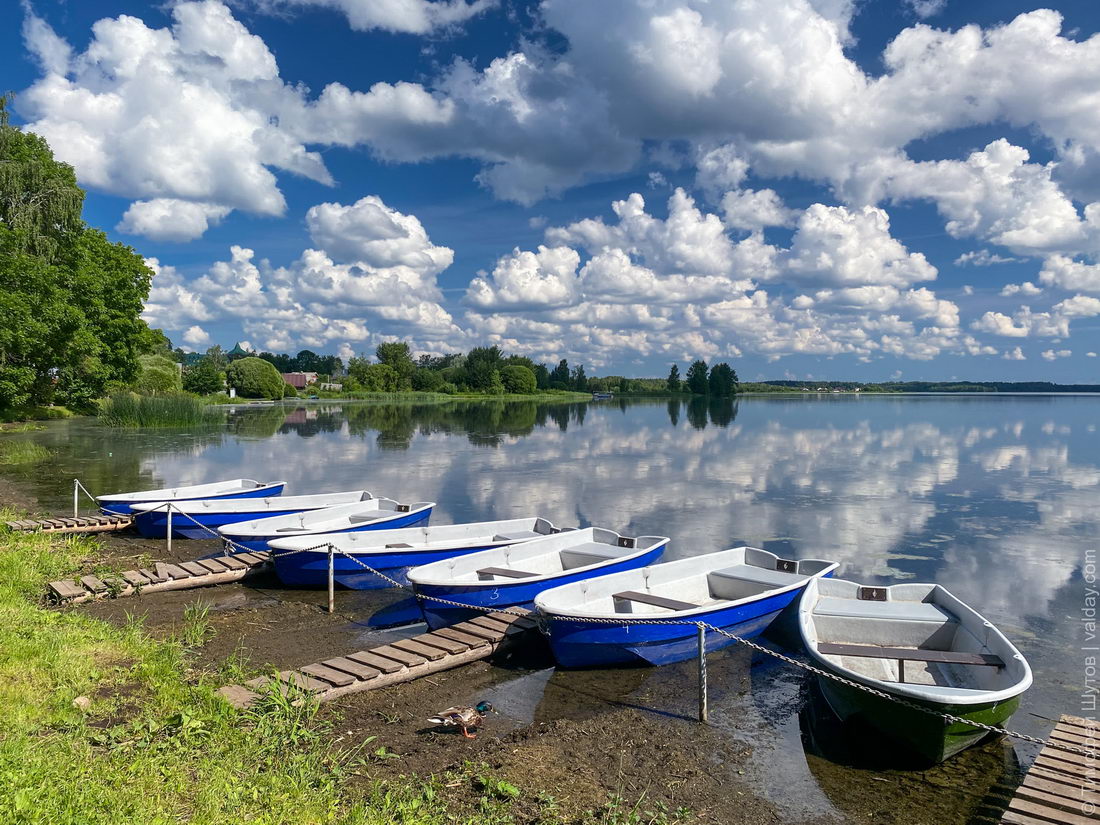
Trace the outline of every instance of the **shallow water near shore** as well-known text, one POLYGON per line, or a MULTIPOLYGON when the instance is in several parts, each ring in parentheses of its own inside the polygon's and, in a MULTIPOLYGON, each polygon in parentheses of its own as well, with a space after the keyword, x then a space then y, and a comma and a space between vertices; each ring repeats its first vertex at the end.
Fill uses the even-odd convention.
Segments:
MULTIPOLYGON (((98 494, 242 476, 288 482, 287 495, 362 488, 403 501, 435 500, 432 524, 541 515, 561 526, 604 526, 632 535, 668 535, 670 560, 748 543, 794 558, 826 558, 841 562, 839 575, 872 584, 936 580, 981 612, 1016 642, 1035 670, 1035 682, 1010 727, 1044 737, 1059 714, 1094 715, 1082 698, 1088 649, 1086 565, 1093 565, 1100 528, 1100 397, 987 396, 755 397, 735 402, 640 400, 584 403, 480 402, 393 405, 314 402, 226 410, 224 426, 197 432, 111 430, 86 419, 50 422, 38 431, 0 436, 34 441, 53 453, 41 463, 0 468, 51 513, 70 512, 74 476, 98 494)), ((971 822, 996 814, 997 800, 1035 753, 1034 747, 1008 742, 988 742, 934 769, 912 770, 885 762, 890 752, 865 731, 839 727, 821 711, 812 685, 796 670, 731 648, 710 657, 711 725, 704 733, 695 722, 694 663, 655 669, 567 672, 544 667, 487 668, 484 676, 450 690, 455 703, 487 698, 502 710, 498 731, 566 719, 609 725, 644 722, 715 776, 751 784, 784 821, 971 822)), ((328 636, 303 628, 319 659, 341 652, 324 649, 325 638, 369 641, 400 614, 400 593, 339 593, 340 622, 328 636)), ((204 595, 221 612, 261 610, 277 635, 279 610, 312 610, 324 595, 286 591, 271 583, 204 595)), ((122 611, 196 598, 181 593, 93 606, 108 619, 122 611)), ((203 555, 193 551, 181 540, 174 547, 176 558, 203 555)), ((155 558, 157 542, 140 547, 155 558)))

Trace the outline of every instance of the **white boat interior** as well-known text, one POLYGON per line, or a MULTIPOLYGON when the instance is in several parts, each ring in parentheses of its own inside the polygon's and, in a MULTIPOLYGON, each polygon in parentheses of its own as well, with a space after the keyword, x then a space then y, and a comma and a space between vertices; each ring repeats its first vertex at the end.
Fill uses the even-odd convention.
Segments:
POLYGON ((456 585, 474 585, 489 582, 531 582, 555 577, 565 572, 609 565, 619 560, 646 553, 667 542, 668 537, 646 536, 631 538, 607 529, 592 527, 566 531, 533 540, 469 554, 416 567, 409 574, 409 580, 417 584, 456 585))
MULTIPOLYGON (((540 538, 555 533, 556 529, 548 520, 538 517, 436 526, 426 526, 342 533, 304 538, 275 539, 269 545, 280 551, 304 550, 313 547, 322 538, 341 551, 351 554, 422 551, 428 552, 479 545, 508 544, 540 538)), ((328 549, 322 548, 312 552, 325 553, 328 549)))
MULTIPOLYGON (((256 498, 206 499, 190 500, 173 504, 173 509, 177 512, 193 514, 213 514, 262 512, 266 510, 282 511, 287 510, 303 510, 316 509, 369 500, 374 498, 369 491, 351 491, 299 496, 287 496, 256 498)), ((137 514, 164 508, 168 501, 135 504, 132 508, 137 514)))
POLYGON ((245 539, 260 537, 300 534, 311 534, 346 531, 373 522, 403 514, 411 515, 434 506, 434 502, 417 502, 410 504, 402 504, 392 499, 381 497, 373 497, 359 502, 280 516, 238 522, 218 529, 224 536, 245 539))
POLYGON ((538 608, 549 614, 594 617, 619 617, 626 615, 661 617, 691 615, 748 602, 804 586, 811 577, 824 575, 838 567, 836 562, 813 559, 787 560, 767 551, 748 547, 739 547, 650 566, 565 585, 543 592, 536 601, 538 608))
POLYGON ((809 653, 823 664, 842 675, 900 694, 936 702, 966 704, 1001 701, 1028 689, 1033 675, 1024 657, 997 628, 939 584, 917 583, 871 588, 847 580, 817 580, 807 588, 799 609, 800 630, 809 653))
POLYGON ((167 501, 179 499, 193 499, 229 495, 267 487, 272 487, 284 484, 286 482, 261 482, 251 479, 234 479, 204 484, 97 496, 98 502, 132 502, 167 501))

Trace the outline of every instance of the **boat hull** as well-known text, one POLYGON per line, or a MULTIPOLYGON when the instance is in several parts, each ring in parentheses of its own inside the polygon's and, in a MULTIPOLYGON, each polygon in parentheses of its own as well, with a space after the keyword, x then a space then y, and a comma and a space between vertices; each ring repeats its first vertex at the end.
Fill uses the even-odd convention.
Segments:
POLYGON ((667 542, 640 556, 623 559, 597 569, 583 569, 568 571, 552 578, 533 581, 518 580, 506 582, 494 581, 488 582, 438 585, 434 584, 414 584, 414 591, 420 603, 425 620, 432 630, 440 628, 486 614, 486 609, 514 607, 534 608, 535 597, 547 589, 593 577, 644 567, 654 563, 664 551, 667 542), (454 607, 429 600, 424 597, 442 598, 472 606, 468 608, 454 607))
MULTIPOLYGON (((197 539, 206 539, 217 538, 210 532, 235 523, 263 518, 295 514, 304 511, 300 509, 268 510, 253 512, 219 513, 213 514, 192 513, 184 514, 172 512, 172 534, 174 538, 197 539)), ((134 514, 133 525, 143 537, 165 539, 168 532, 168 516, 164 510, 142 512, 134 514)))
MULTIPOLYGON (((346 554, 338 552, 333 555, 334 581, 347 589, 363 590, 388 588, 395 586, 362 567, 355 559, 405 586, 409 584, 407 573, 412 567, 497 547, 500 543, 482 544, 429 551, 381 552, 346 554)), ((273 556, 275 571, 283 584, 294 587, 313 588, 327 587, 328 565, 328 554, 323 552, 288 552, 275 550, 273 556)))
MULTIPOLYGON (((823 696, 831 709, 843 722, 858 717, 894 742, 902 745, 928 764, 938 764, 987 737, 988 731, 965 722, 948 722, 934 715, 868 693, 819 675, 818 680, 823 696)), ((971 705, 953 705, 914 700, 906 697, 905 701, 925 707, 938 713, 947 713, 974 722, 1002 727, 1019 707, 1020 694, 1003 701, 971 705)))
MULTIPOLYGON (((417 526, 428 522, 432 511, 431 507, 417 512, 405 514, 397 513, 393 518, 381 520, 337 530, 329 530, 324 534, 357 532, 417 526)), ((225 538, 231 538, 234 544, 225 546, 230 553, 243 552, 260 552, 269 550, 268 542, 292 536, 310 535, 299 533, 294 534, 282 533, 272 535, 243 537, 234 535, 225 538)), ((327 571, 327 555, 325 561, 327 571)))
MULTIPOLYGON (((268 485, 253 489, 237 491, 216 495, 205 495, 186 498, 171 499, 175 502, 206 500, 215 500, 257 498, 267 498, 281 495, 284 489, 284 484, 268 485)), ((119 502, 101 499, 97 499, 100 511, 106 515, 135 515, 131 505, 150 504, 164 501, 166 499, 154 497, 140 501, 133 501, 119 502)))
MULTIPOLYGON (((550 647, 559 666, 571 668, 602 667, 614 665, 664 665, 688 659, 698 654, 698 637, 695 622, 702 622, 725 630, 743 638, 753 638, 764 632, 778 615, 799 596, 801 590, 777 594, 749 603, 692 615, 676 625, 608 624, 572 620, 567 616, 550 616, 548 636, 550 647)), ((712 631, 707 633, 706 645, 708 651, 718 650, 735 642, 712 631)), ((637 618, 660 619, 660 615, 645 614, 637 618)))

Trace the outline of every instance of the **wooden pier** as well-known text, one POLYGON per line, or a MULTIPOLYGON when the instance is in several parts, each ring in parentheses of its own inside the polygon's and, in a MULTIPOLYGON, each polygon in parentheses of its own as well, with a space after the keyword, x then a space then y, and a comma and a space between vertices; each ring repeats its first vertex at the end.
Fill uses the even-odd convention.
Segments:
MULTIPOLYGON (((1048 745, 1041 751, 1011 800, 1001 821, 1002 825, 1094 825, 1100 822, 1100 772, 1096 753, 1084 755, 1061 750, 1048 745)), ((1049 737, 1052 741, 1095 752, 1100 739, 1100 723, 1064 714, 1049 737)))
POLYGON ((49 594, 54 601, 65 604, 73 604, 103 598, 203 587, 237 581, 266 568, 270 563, 268 552, 253 552, 206 558, 177 564, 156 562, 151 569, 143 568, 121 572, 118 577, 99 578, 91 575, 82 576, 79 580, 52 581, 48 586, 49 594))
POLYGON ((125 516, 98 515, 100 516, 64 517, 41 519, 28 519, 5 522, 5 526, 10 530, 18 532, 81 533, 97 533, 124 530, 132 524, 132 517, 125 516))
POLYGON ((390 686, 489 657, 503 645, 535 630, 536 623, 523 615, 491 614, 445 628, 370 649, 327 659, 319 663, 281 672, 275 677, 259 677, 243 684, 223 687, 218 692, 233 705, 240 708, 247 707, 274 681, 276 688, 285 694, 293 685, 318 701, 329 701, 348 694, 390 686))

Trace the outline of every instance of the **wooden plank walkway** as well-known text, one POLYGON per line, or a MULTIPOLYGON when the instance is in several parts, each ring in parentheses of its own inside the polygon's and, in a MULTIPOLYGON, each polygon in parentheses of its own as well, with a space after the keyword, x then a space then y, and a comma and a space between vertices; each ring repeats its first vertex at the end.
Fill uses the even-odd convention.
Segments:
POLYGON ((5 526, 12 531, 21 532, 80 533, 96 533, 123 530, 130 526, 133 517, 127 516, 96 515, 98 516, 64 517, 41 519, 28 519, 5 522, 5 526))
POLYGON ((284 695, 293 685, 319 701, 329 701, 348 694, 399 684, 430 674, 489 657, 503 644, 516 642, 536 628, 535 621, 522 615, 491 614, 436 631, 428 632, 406 640, 400 640, 367 650, 330 658, 319 663, 281 672, 275 677, 260 677, 239 685, 225 686, 218 691, 225 699, 238 708, 248 707, 271 682, 284 695))
MULTIPOLYGON (((1094 825, 1100 821, 1100 752, 1087 756, 1056 749, 1048 745, 1040 753, 1013 797, 1001 821, 1002 825, 1094 825)), ((1049 737, 1053 741, 1094 751, 1100 743, 1100 723, 1064 714, 1049 737)))
POLYGON ((115 577, 101 579, 91 575, 82 576, 79 580, 68 580, 49 582, 48 589, 51 599, 62 604, 73 604, 96 599, 202 587, 238 581, 263 569, 270 564, 268 552, 254 552, 207 558, 177 564, 156 562, 151 570, 145 568, 125 571, 115 577))

